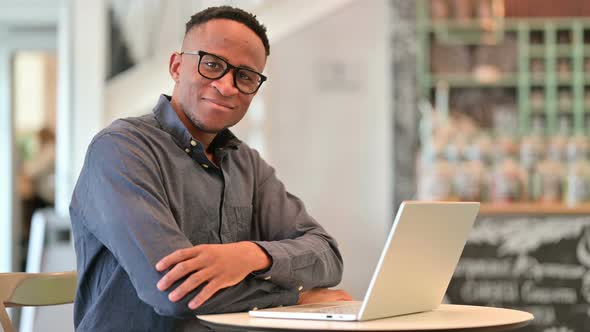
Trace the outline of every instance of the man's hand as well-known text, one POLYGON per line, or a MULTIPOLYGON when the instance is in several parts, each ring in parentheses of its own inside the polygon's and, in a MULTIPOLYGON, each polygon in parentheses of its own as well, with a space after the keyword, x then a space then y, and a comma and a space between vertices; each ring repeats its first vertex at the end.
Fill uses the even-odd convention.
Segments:
POLYGON ((353 299, 346 291, 342 290, 331 289, 323 288, 317 288, 301 292, 297 304, 304 304, 324 302, 345 301, 352 301, 353 299))
POLYGON ((178 250, 160 260, 156 265, 156 269, 160 272, 171 268, 159 281, 157 285, 158 289, 162 291, 166 290, 181 278, 188 276, 186 280, 168 295, 171 302, 177 302, 202 284, 207 283, 201 290, 189 303, 189 308, 194 309, 198 307, 221 289, 232 286, 240 282, 251 272, 268 268, 272 261, 265 252, 257 245, 251 242, 239 242, 226 244, 209 244, 178 250))

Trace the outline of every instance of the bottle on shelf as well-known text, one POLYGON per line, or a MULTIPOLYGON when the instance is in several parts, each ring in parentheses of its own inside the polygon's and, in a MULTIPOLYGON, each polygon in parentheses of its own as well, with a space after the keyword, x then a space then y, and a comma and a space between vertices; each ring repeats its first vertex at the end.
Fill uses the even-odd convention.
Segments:
POLYGON ((454 131, 452 122, 448 121, 446 114, 437 109, 436 112, 428 102, 420 103, 421 118, 419 126, 420 131, 421 151, 418 162, 418 175, 417 198, 421 200, 449 200, 452 196, 452 186, 453 168, 448 160, 446 151, 448 143, 451 138, 454 131))
POLYGON ((486 168, 490 168, 492 166, 494 159, 494 152, 493 148, 494 144, 490 135, 488 132, 483 131, 477 136, 476 140, 477 148, 479 151, 481 158, 480 158, 486 168))
POLYGON ((443 151, 444 148, 440 146, 435 146, 433 149, 431 154, 426 156, 423 155, 420 162, 421 166, 419 170, 419 177, 417 195, 418 199, 423 200, 448 200, 452 199, 453 191, 452 184, 452 180, 454 172, 450 162, 446 158, 445 154, 443 151))
POLYGON ((565 178, 564 201, 566 205, 571 206, 576 206, 576 205, 590 202, 590 162, 587 155, 583 158, 577 158, 573 163, 568 164, 566 178, 565 178))
POLYGON ((494 203, 515 203, 523 200, 526 195, 524 187, 524 183, 526 182, 526 174, 515 159, 508 157, 497 161, 495 164, 490 181, 490 200, 494 203))
POLYGON ((566 146, 566 157, 568 163, 573 163, 578 160, 586 158, 589 152, 589 146, 588 137, 584 135, 572 135, 569 139, 566 146))
POLYGON ((567 160, 567 155, 566 150, 568 142, 570 138, 571 129, 570 118, 563 115, 559 117, 559 124, 558 131, 554 134, 549 137, 548 144, 548 153, 552 155, 552 158, 558 160, 564 164, 567 160))
MULTIPOLYGON (((562 158, 563 146, 561 139, 556 140, 553 136, 549 141, 546 148, 547 152, 539 162, 535 166, 531 182, 531 194, 533 201, 548 203, 557 203, 561 202, 562 192, 562 181, 564 173, 564 166, 562 158)), ((533 124, 533 131, 539 133, 543 132, 544 125, 541 119, 537 118, 533 124)))
POLYGON ((590 162, 588 137, 581 135, 574 135, 569 138, 566 146, 567 172, 564 181, 564 201, 566 205, 571 206, 590 202, 590 162))
POLYGON ((476 183, 474 181, 472 171, 470 167, 468 167, 470 159, 470 146, 473 141, 478 130, 476 125, 469 117, 456 115, 451 119, 456 129, 452 137, 447 146, 447 158, 451 164, 454 170, 453 179, 453 188, 454 198, 462 200, 476 200, 474 196, 478 196, 477 201, 480 197, 476 194, 479 190, 479 186, 473 187, 476 183))
POLYGON ((446 159, 453 170, 451 181, 452 191, 451 199, 453 200, 462 199, 467 196, 466 192, 471 190, 471 188, 466 188, 470 179, 463 166, 467 160, 467 152, 468 142, 472 141, 474 134, 476 130, 472 121, 465 117, 455 116, 450 118, 450 122, 455 129, 452 133, 446 147, 446 159))
POLYGON ((556 156, 549 153, 546 158, 537 164, 533 175, 532 188, 531 188, 533 200, 538 202, 551 203, 557 203, 561 202, 562 196, 562 181, 564 173, 564 166, 562 162, 554 157, 556 156))
POLYGON ((544 160, 544 143, 543 139, 544 132, 543 119, 539 117, 533 117, 531 133, 521 138, 520 151, 520 158, 521 166, 528 175, 526 184, 525 184, 527 195, 526 200, 534 201, 539 198, 539 191, 537 183, 538 179, 537 173, 539 164, 544 160))
POLYGON ((527 182, 527 174, 521 166, 517 159, 517 148, 514 137, 506 134, 500 134, 496 140, 496 150, 493 168, 491 175, 489 188, 490 192, 489 194, 491 202, 501 204, 518 202, 523 200, 526 196, 525 185, 527 182))
POLYGON ((456 168, 453 184, 454 190, 458 199, 465 201, 486 201, 487 199, 486 194, 488 185, 486 177, 487 171, 485 164, 482 160, 482 155, 479 144, 476 140, 472 140, 470 144, 466 147, 465 156, 465 160, 459 163, 456 168))

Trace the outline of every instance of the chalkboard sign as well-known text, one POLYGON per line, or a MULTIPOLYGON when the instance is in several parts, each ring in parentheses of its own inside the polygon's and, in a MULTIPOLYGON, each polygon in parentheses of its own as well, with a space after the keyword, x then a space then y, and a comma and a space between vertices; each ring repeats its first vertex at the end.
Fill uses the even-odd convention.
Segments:
POLYGON ((535 218, 527 217, 496 217, 480 218, 475 224, 447 292, 446 299, 449 303, 494 306, 518 309, 530 312, 535 316, 535 320, 528 326, 518 331, 527 332, 575 332, 590 331, 590 217, 560 217, 535 218))

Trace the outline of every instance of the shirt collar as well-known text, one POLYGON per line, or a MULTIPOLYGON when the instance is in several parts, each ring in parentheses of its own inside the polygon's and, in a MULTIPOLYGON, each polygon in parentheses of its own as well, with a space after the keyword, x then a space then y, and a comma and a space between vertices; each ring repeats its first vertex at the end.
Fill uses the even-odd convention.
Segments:
MULTIPOLYGON (((170 134, 175 142, 180 148, 185 149, 191 145, 191 141, 195 141, 176 113, 170 102, 171 98, 169 95, 162 94, 153 110, 154 115, 164 131, 170 134)), ((211 149, 226 148, 237 149, 241 142, 229 129, 224 129, 216 135, 210 146, 211 149)))

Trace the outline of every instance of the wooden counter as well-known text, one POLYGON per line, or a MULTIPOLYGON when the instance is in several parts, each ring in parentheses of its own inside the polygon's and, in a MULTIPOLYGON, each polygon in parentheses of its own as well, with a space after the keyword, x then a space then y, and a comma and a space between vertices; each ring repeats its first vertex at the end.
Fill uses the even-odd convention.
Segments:
POLYGON ((496 215, 590 215, 590 204, 587 203, 574 206, 568 206, 558 203, 508 203, 504 204, 490 203, 481 203, 479 215, 491 216, 496 215))

